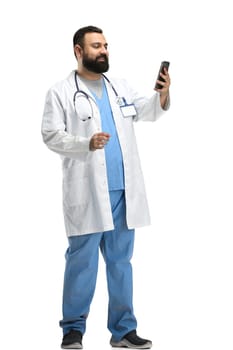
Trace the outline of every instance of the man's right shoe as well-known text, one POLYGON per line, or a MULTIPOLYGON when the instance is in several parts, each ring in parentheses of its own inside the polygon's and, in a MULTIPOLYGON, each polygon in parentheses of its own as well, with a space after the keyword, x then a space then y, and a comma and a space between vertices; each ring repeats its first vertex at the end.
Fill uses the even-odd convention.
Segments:
POLYGON ((64 335, 61 346, 62 349, 82 349, 82 333, 79 331, 75 330, 71 330, 70 332, 64 335))
POLYGON ((112 347, 122 348, 141 349, 150 349, 152 346, 152 342, 149 340, 141 338, 137 335, 136 330, 133 330, 127 334, 119 341, 115 341, 112 336, 110 343, 112 347))

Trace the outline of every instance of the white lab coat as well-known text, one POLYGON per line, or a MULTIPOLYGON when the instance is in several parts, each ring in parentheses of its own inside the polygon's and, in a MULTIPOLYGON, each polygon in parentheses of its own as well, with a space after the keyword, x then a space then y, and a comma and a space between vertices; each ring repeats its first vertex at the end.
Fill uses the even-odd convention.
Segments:
MULTIPOLYGON (((74 108, 73 99, 76 88, 73 71, 66 79, 54 85, 47 93, 42 123, 42 130, 43 140, 49 148, 62 156, 63 168, 63 204, 66 232, 68 236, 79 235, 106 231, 114 229, 108 188, 104 148, 103 150, 89 151, 89 143, 92 135, 101 131, 101 118, 96 104, 92 101, 93 117, 85 121, 81 120, 77 115, 74 108)), ((150 217, 142 172, 136 143, 133 122, 137 120, 144 120, 155 121, 164 112, 161 108, 158 94, 156 93, 150 98, 141 97, 123 80, 110 79, 119 96, 126 99, 127 103, 134 103, 137 111, 137 118, 123 117, 119 106, 116 102, 116 96, 110 84, 106 82, 107 89, 122 152, 124 168, 125 183, 126 213, 127 224, 129 229, 150 225, 150 217)), ((79 89, 90 93, 78 77, 79 89)))

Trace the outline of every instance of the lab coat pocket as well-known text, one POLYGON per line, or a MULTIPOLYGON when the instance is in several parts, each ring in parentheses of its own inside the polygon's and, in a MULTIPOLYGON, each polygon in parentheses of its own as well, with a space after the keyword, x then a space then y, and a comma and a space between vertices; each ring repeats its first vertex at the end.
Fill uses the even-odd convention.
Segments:
POLYGON ((86 206, 90 198, 89 194, 90 194, 88 174, 88 168, 87 163, 81 162, 70 168, 65 169, 64 173, 63 184, 63 194, 64 204, 66 207, 77 206, 86 206))

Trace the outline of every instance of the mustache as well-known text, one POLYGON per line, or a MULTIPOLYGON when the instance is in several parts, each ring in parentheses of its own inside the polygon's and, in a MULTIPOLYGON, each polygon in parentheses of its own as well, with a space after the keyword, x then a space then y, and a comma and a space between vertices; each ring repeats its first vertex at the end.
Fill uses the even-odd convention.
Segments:
POLYGON ((98 56, 97 55, 96 60, 98 60, 100 58, 104 58, 107 62, 108 58, 106 54, 102 54, 98 56))

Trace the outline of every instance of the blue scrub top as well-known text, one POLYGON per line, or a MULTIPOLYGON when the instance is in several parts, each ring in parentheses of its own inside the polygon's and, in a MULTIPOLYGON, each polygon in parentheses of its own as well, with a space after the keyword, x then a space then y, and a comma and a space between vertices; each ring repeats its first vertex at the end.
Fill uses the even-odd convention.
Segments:
POLYGON ((120 190, 124 189, 124 174, 122 153, 114 120, 104 80, 103 81, 103 86, 101 99, 92 91, 99 109, 101 117, 102 131, 110 134, 110 138, 108 142, 104 148, 105 152, 107 172, 108 182, 109 191, 120 190))

